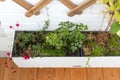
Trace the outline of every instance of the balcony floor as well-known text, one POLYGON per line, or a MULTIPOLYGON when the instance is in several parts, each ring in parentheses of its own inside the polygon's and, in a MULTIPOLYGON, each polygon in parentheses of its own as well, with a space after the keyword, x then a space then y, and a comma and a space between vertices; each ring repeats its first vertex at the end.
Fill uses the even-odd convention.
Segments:
POLYGON ((0 80, 120 80, 120 68, 19 68, 11 61, 5 58, 0 58, 0 80), (8 61, 7 62, 7 63, 4 62, 8 61))

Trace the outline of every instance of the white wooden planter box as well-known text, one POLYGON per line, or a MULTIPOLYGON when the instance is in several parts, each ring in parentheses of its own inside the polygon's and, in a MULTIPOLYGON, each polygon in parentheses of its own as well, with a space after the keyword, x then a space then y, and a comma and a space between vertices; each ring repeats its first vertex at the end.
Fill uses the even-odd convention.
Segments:
MULTIPOLYGON (((24 58, 19 57, 15 58, 14 56, 13 60, 17 66, 22 68, 23 67, 37 67, 41 68, 46 67, 53 67, 51 68, 58 67, 71 67, 69 68, 76 67, 88 67, 88 65, 86 64, 88 60, 88 57, 43 57, 31 58, 27 60, 22 59, 24 58)), ((120 67, 120 57, 92 57, 90 58, 89 67, 120 67)))

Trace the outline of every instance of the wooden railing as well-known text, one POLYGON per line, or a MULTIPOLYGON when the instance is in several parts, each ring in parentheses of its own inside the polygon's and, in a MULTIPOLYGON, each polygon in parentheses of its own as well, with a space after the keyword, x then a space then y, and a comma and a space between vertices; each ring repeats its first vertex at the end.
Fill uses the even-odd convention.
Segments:
MULTIPOLYGON (((34 15, 39 15, 40 14, 40 10, 47 5, 52 1, 54 0, 41 0, 37 3, 34 5, 33 5, 28 2, 24 0, 12 0, 27 10, 27 12, 25 14, 26 17, 30 17, 34 15)), ((82 13, 82 11, 92 5, 97 1, 95 0, 86 0, 79 4, 80 5, 75 5, 74 3, 69 0, 59 0, 59 1, 69 8, 71 10, 68 14, 68 16, 72 17, 73 16, 77 14, 78 14, 78 15, 82 13)), ((6 1, 4 0, 0 0, 1 1, 6 1)))

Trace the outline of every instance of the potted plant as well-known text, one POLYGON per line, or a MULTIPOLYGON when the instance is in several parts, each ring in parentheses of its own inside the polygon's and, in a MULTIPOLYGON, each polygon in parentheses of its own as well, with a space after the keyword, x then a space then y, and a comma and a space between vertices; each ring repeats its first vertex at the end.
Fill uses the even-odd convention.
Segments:
POLYGON ((27 31, 17 31, 15 37, 14 45, 13 48, 13 52, 12 57, 13 55, 13 61, 20 67, 86 67, 86 63, 88 65, 89 63, 90 67, 118 67, 120 66, 118 60, 120 59, 119 54, 120 56, 120 39, 119 35, 120 27, 120 22, 119 18, 120 14, 120 9, 119 4, 120 4, 119 0, 103 0, 103 4, 107 5, 107 10, 106 12, 109 16, 110 14, 110 20, 108 21, 108 25, 105 31, 85 31, 87 30, 87 26, 81 23, 80 24, 76 24, 72 22, 66 21, 67 22, 62 22, 58 25, 61 26, 57 29, 53 31, 46 31, 46 30, 49 25, 47 21, 44 28, 43 26, 43 30, 39 31, 31 31, 33 32, 27 31), (111 29, 110 30, 110 31, 107 30, 111 29), (113 62, 112 64, 110 63, 113 62))
MULTIPOLYGON (((81 51, 82 51, 82 45, 85 38, 85 35, 80 31, 83 30, 87 30, 87 26, 81 23, 80 24, 76 24, 68 21, 64 22, 62 22, 58 25, 61 26, 57 29, 53 31, 44 31, 46 30, 46 26, 42 29, 44 30, 39 31, 35 32, 37 31, 16 31, 14 43, 13 49, 13 53, 12 56, 15 57, 23 57, 25 59, 29 59, 29 61, 30 61, 29 57, 33 57, 33 59, 30 60, 36 59, 35 57, 48 57, 46 58, 55 57, 63 57, 67 56, 67 57, 71 56, 75 57, 73 56, 81 56, 83 55, 81 51)), ((12 58, 14 59, 16 58, 12 58)), ((13 60, 15 61, 17 60, 13 60)))

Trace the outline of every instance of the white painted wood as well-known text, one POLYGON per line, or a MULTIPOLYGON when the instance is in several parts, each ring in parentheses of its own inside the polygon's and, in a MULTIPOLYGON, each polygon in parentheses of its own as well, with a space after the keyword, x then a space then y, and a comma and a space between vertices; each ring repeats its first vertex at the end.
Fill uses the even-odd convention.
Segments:
MULTIPOLYGON (((9 39, 11 38, 5 37, 0 37, 0 51, 11 52, 12 52, 12 50, 13 40, 9 39)), ((0 54, 1 54, 1 53, 0 52, 0 54)))
MULTIPOLYGON (((58 24, 59 23, 62 21, 69 21, 67 20, 77 23, 83 23, 88 25, 90 31, 91 30, 99 30, 101 25, 102 19, 103 18, 102 11, 105 8, 99 3, 97 3, 91 6, 82 12, 84 13, 80 15, 76 15, 72 17, 67 16, 67 13, 71 10, 68 8, 58 0, 54 0, 49 4, 47 5, 48 9, 48 12, 50 16, 50 26, 48 30, 53 30, 59 27, 58 24)), ((25 15, 24 15, 26 11, 25 9, 11 0, 6 0, 5 2, 1 3, 0 4, 0 15, 1 15, 0 17, 1 21, 3 24, 6 34, 9 35, 9 31, 8 33, 9 29, 10 31, 9 27, 11 24, 14 28, 14 30, 37 30, 42 27, 42 26, 44 22, 44 21, 48 19, 46 12, 46 8, 44 8, 41 10, 41 14, 38 16, 33 16, 29 18, 25 17, 25 15), (19 22, 21 26, 18 28, 17 29, 15 25, 17 21, 19 22), (37 25, 39 24, 40 26, 37 25)), ((34 4, 40 0, 25 0, 27 1, 33 4, 34 4)), ((84 0, 73 0, 71 1, 75 3, 78 4, 84 0)), ((103 26, 102 30, 103 28, 104 30, 107 24, 107 20, 105 19, 103 26)))
POLYGON ((5 32, 4 31, 4 30, 1 26, 1 22, 0 24, 0 37, 7 37, 5 32))
MULTIPOLYGON (((73 68, 74 67, 88 67, 88 65, 86 65, 88 58, 89 57, 45 57, 39 58, 41 57, 33 58, 32 60, 32 58, 28 60, 23 60, 25 59, 18 57, 20 58, 13 58, 13 60, 16 64, 17 66, 22 68, 25 67, 41 67, 39 68, 48 67, 53 67, 51 68, 58 67, 69 67, 73 68)), ((92 57, 90 58, 89 67, 120 67, 120 57, 92 57)))

